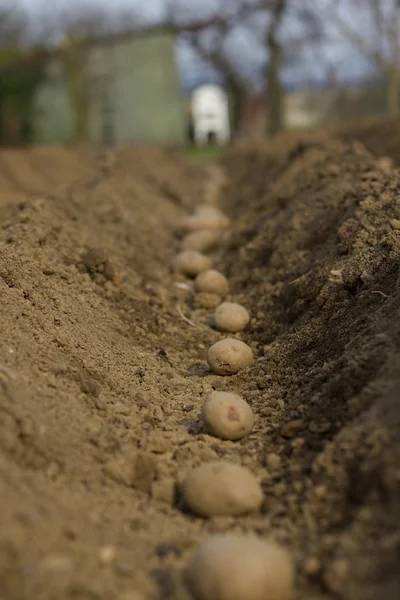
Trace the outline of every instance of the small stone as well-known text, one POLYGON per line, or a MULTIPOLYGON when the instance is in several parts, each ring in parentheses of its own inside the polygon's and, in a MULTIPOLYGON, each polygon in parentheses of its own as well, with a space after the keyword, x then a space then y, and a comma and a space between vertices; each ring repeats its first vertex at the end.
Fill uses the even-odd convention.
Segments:
POLYGON ((400 228, 400 220, 398 219, 391 219, 390 223, 393 228, 397 230, 399 230, 400 228))
POLYGON ((120 276, 118 271, 115 265, 108 259, 107 259, 104 264, 104 276, 107 280, 112 282, 117 288, 120 284, 120 276))
POLYGON ((306 441, 305 438, 299 437, 297 437, 292 440, 290 444, 293 449, 297 449, 301 448, 305 445, 306 441))
POLYGON ((327 421, 322 421, 318 423, 314 421, 312 421, 309 425, 309 430, 313 433, 317 433, 319 434, 328 432, 331 428, 331 424, 327 421))
POLYGON ((114 546, 110 545, 106 545, 101 548, 99 552, 99 559, 102 564, 109 564, 114 561, 116 554, 116 549, 114 546))
POLYGON ((284 424, 281 429, 281 435, 286 438, 290 438, 295 437, 298 432, 304 427, 304 423, 302 420, 298 419, 299 420, 294 420, 284 424))
POLYGON ((324 584, 329 591, 337 594, 342 591, 346 579, 349 573, 349 563, 344 559, 337 559, 330 563, 327 567, 323 573, 322 578, 324 584))
POLYGON ((327 487, 324 485, 323 484, 316 486, 314 489, 315 496, 320 499, 322 499, 326 498, 327 494, 327 487))
POLYGON ((310 556, 305 562, 303 567, 305 572, 308 576, 313 577, 317 575, 320 571, 322 566, 320 561, 317 557, 313 556, 310 556))
POLYGON ((270 472, 274 472, 278 471, 281 467, 281 460, 280 456, 274 453, 269 453, 266 458, 266 462, 268 469, 270 472))

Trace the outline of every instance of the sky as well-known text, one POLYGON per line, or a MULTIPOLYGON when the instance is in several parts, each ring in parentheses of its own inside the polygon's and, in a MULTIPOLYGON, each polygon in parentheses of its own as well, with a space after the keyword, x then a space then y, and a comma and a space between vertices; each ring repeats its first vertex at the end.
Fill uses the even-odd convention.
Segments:
MULTIPOLYGON (((350 80, 362 76, 370 71, 370 64, 345 44, 336 42, 330 42, 303 50, 302 59, 286 66, 283 70, 283 81, 290 86, 305 84, 305 82, 324 79, 329 66, 336 66, 343 80, 350 80)), ((264 50, 249 36, 249 32, 237 30, 228 42, 226 50, 234 56, 236 62, 243 72, 252 76, 260 73, 265 62, 264 50)), ((150 24, 161 20, 164 13, 164 0, 87 0, 82 3, 88 7, 102 7, 114 17, 119 11, 129 11, 140 16, 141 23, 150 24)), ((215 77, 213 71, 199 59, 186 43, 181 41, 178 45, 177 60, 185 87, 193 87, 197 81, 215 77)), ((0 0, 0 8, 12 5, 26 10, 33 16, 43 14, 49 9, 50 0, 0 0)), ((217 0, 174 0, 181 5, 183 14, 195 6, 206 16, 215 8, 217 0)), ((51 0, 51 10, 53 14, 82 5, 81 0, 51 0)))

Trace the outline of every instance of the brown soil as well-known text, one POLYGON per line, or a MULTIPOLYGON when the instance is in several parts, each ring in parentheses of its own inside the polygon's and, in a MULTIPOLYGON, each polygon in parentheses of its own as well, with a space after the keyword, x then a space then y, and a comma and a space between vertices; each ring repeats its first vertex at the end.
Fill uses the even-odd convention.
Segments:
POLYGON ((348 125, 333 132, 344 142, 359 141, 376 157, 381 157, 386 156, 391 158, 396 165, 400 165, 400 119, 396 118, 376 119, 372 119, 362 120, 350 126, 348 125))
POLYGON ((253 368, 229 379, 211 375, 204 360, 207 347, 224 336, 208 326, 211 310, 195 308, 169 269, 180 242, 175 233, 177 220, 204 196, 205 169, 185 163, 177 153, 146 148, 107 153, 84 148, 74 153, 56 147, 0 157, 0 181, 10 182, 10 196, 1 196, 0 307, 3 326, 0 338, 0 580, 3 600, 135 600, 157 598, 189 600, 179 574, 196 544, 214 531, 243 530, 273 537, 292 548, 298 567, 296 599, 393 600, 399 599, 400 509, 399 322, 400 174, 385 174, 366 151, 318 136, 300 142, 284 137, 269 148, 237 148, 223 161, 229 182, 221 202, 234 221, 232 235, 214 260, 231 280, 231 298, 248 306, 253 317, 247 332, 237 336, 252 345, 257 359, 253 368), (217 458, 229 458, 250 467, 262 480, 266 498, 262 514, 238 518, 198 519, 182 508, 178 486, 189 467, 217 458), (257 415, 255 432, 240 442, 221 442, 204 433, 198 419, 203 396, 213 389, 240 391, 257 415))

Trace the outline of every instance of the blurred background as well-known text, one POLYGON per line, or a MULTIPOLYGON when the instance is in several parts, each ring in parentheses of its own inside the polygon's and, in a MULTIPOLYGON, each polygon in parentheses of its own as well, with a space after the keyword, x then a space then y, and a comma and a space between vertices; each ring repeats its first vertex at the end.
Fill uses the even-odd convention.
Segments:
POLYGON ((400 0, 114 0, 112 4, 104 0, 0 0, 0 145, 7 146, 46 143, 91 143, 111 145, 136 142, 218 148, 235 139, 272 136, 284 129, 309 130, 351 123, 359 119, 386 116, 396 117, 400 109, 400 0))

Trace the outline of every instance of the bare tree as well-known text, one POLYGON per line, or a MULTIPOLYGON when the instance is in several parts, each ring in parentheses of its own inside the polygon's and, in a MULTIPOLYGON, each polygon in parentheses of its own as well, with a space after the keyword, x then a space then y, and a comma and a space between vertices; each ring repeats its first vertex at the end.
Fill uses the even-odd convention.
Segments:
POLYGON ((22 42, 26 28, 26 21, 21 13, 12 8, 7 8, 7 7, 0 10, 0 46, 4 48, 5 46, 17 45, 22 42))
POLYGON ((169 27, 181 35, 185 43, 194 50, 204 65, 208 65, 223 77, 230 93, 232 123, 234 130, 238 129, 242 117, 245 100, 248 96, 251 85, 248 75, 240 67, 229 51, 230 41, 238 27, 242 27, 253 0, 220 0, 216 2, 212 10, 205 10, 201 2, 193 3, 190 7, 185 3, 178 0, 169 0, 165 20, 169 27))
POLYGON ((400 112, 400 0, 311 0, 314 9, 325 22, 325 29, 337 34, 341 40, 350 44, 361 55, 370 62, 385 79, 387 86, 387 108, 390 115, 397 116, 400 112))
POLYGON ((288 0, 276 0, 270 7, 271 16, 269 26, 267 27, 266 44, 269 54, 266 71, 266 85, 268 93, 267 115, 268 131, 272 136, 283 129, 284 115, 283 100, 284 94, 281 79, 281 74, 284 58, 284 50, 279 35, 280 29, 286 12, 288 8, 288 0))
POLYGON ((290 54, 292 61, 299 56, 302 46, 316 38, 320 30, 319 23, 303 0, 221 0, 212 13, 198 18, 193 10, 191 14, 187 12, 177 21, 175 16, 177 13, 176 0, 170 4, 169 19, 179 31, 184 31, 188 40, 202 58, 210 62, 217 70, 223 74, 234 98, 233 109, 234 126, 239 122, 244 99, 254 83, 254 69, 262 74, 261 81, 267 92, 266 112, 267 120, 267 133, 274 135, 284 127, 284 93, 281 77, 284 64, 290 54), (247 64, 239 52, 228 51, 233 47, 230 43, 238 32, 246 36, 248 41, 247 64), (299 26, 294 34, 288 26, 289 21, 296 21, 299 26), (258 55, 258 65, 251 65, 254 55, 258 55))

